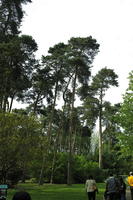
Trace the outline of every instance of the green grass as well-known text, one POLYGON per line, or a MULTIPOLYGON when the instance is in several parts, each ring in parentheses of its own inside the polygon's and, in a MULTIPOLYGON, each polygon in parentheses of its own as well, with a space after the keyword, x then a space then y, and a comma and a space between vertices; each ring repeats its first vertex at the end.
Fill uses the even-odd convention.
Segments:
MULTIPOLYGON (((7 198, 7 200, 11 200, 15 192, 20 190, 24 190, 30 193, 32 200, 87 200, 87 195, 85 191, 84 184, 75 184, 71 186, 69 186, 61 184, 52 184, 54 185, 46 184, 42 185, 44 186, 39 186, 36 184, 31 184, 27 183, 29 184, 20 184, 15 188, 17 189, 8 189, 7 198)), ((98 184, 99 194, 98 192, 97 197, 96 199, 101 200, 103 200, 103 193, 105 189, 105 184, 101 183, 102 184, 98 184)))

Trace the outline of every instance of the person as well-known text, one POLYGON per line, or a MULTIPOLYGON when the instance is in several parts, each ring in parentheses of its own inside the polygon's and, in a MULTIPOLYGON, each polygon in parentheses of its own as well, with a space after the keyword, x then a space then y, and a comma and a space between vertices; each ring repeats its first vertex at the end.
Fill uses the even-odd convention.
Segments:
POLYGON ((126 185, 121 175, 118 180, 119 182, 119 196, 120 200, 126 200, 126 185))
POLYGON ((88 195, 88 200, 95 200, 96 198, 96 191, 98 194, 98 189, 96 183, 96 182, 91 174, 88 179, 86 181, 85 185, 86 191, 88 195))
POLYGON ((12 200, 31 200, 31 197, 29 193, 24 191, 18 191, 20 192, 16 192, 13 197, 12 200))
POLYGON ((112 175, 114 174, 110 174, 110 175, 106 182, 106 189, 105 193, 106 195, 106 199, 113 200, 117 200, 119 198, 118 195, 118 183, 117 179, 112 175))
POLYGON ((133 200, 133 172, 130 172, 127 180, 130 187, 131 196, 131 200, 133 200))

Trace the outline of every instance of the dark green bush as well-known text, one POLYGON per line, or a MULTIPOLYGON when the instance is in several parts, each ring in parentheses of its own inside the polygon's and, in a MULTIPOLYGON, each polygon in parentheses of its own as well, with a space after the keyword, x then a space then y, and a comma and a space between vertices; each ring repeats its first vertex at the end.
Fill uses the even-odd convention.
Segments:
MULTIPOLYGON (((72 158, 72 162, 71 164, 72 168, 71 172, 72 176, 72 183, 85 183, 86 180, 89 175, 91 175, 95 178, 97 182, 101 182, 106 179, 107 175, 106 171, 104 170, 99 169, 98 163, 94 161, 88 161, 85 157, 85 156, 74 155, 72 158)), ((56 158, 54 169, 53 183, 61 184, 67 183, 67 174, 68 158, 68 154, 66 153, 57 153, 56 158)), ((44 181, 42 182, 50 182, 51 170, 53 156, 54 155, 50 154, 45 165, 44 170, 44 181)), ((39 174, 39 168, 34 168, 33 172, 32 170, 32 175, 34 174, 33 178, 37 178, 35 179, 38 180, 39 174)))
POLYGON ((23 171, 21 169, 17 169, 13 168, 15 169, 10 170, 7 175, 7 182, 9 186, 10 187, 14 187, 14 185, 16 185, 21 179, 23 175, 23 171))
POLYGON ((104 180, 105 176, 105 172, 103 170, 99 169, 98 163, 93 161, 89 161, 83 156, 75 156, 73 170, 73 178, 75 183, 84 183, 88 176, 91 175, 92 175, 97 182, 100 182, 104 180))

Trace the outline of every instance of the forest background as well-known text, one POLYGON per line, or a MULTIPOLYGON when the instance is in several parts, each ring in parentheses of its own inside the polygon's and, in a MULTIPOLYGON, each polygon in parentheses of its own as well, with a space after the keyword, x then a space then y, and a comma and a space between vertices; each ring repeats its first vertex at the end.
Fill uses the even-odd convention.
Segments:
POLYGON ((60 42, 49 48, 47 55, 43 55, 39 60, 36 56, 38 45, 31 35, 23 35, 20 28, 24 14, 23 5, 31 2, 31 0, 1 0, 0 3, 0 108, 0 176, 1 183, 7 183, 15 184, 19 181, 24 181, 29 179, 40 184, 45 182, 56 183, 83 183, 89 174, 95 175, 97 181, 103 181, 109 172, 117 174, 124 174, 131 170, 132 162, 132 146, 133 93, 133 72, 131 71, 129 75, 129 85, 123 96, 123 101, 113 105, 108 101, 105 100, 105 96, 110 87, 118 87, 118 76, 112 68, 104 67, 92 76, 93 63, 100 50, 100 45, 93 36, 81 37, 71 37, 66 43, 60 42), (26 103, 27 107, 22 109, 13 108, 13 101, 26 103), (75 102, 80 100, 80 106, 75 102), (97 124, 98 131, 94 130, 97 124))

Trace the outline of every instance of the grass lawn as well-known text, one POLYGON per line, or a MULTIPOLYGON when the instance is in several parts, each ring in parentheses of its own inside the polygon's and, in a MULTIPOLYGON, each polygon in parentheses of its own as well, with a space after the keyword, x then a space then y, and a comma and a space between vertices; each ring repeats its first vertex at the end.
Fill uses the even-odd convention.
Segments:
MULTIPOLYGON (((84 186, 84 184, 74 184, 71 186, 69 186, 61 184, 52 184, 54 185, 46 184, 42 185, 44 186, 39 186, 36 184, 31 184, 27 183, 25 184, 20 184, 15 188, 17 189, 8 189, 7 198, 7 200, 11 200, 15 192, 20 190, 24 190, 30 193, 32 200, 88 200, 87 197, 84 186)), ((105 184, 103 183, 99 184, 98 183, 99 194, 98 192, 96 200, 103 200, 103 193, 105 189, 105 184)))

